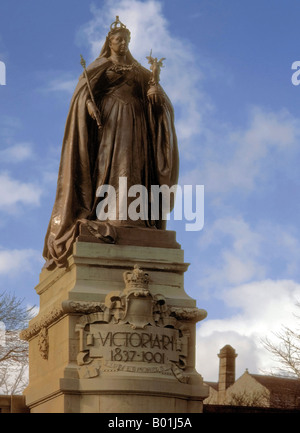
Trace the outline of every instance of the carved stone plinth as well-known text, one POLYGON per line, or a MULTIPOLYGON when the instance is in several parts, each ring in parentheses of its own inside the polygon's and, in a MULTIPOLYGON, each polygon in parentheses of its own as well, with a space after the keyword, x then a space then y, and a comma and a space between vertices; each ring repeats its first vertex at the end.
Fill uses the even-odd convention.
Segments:
POLYGON ((195 370, 195 327, 197 322, 205 318, 206 312, 197 308, 194 301, 184 291, 183 276, 188 267, 183 258, 183 252, 178 244, 171 241, 170 232, 162 232, 161 243, 164 247, 120 244, 114 245, 85 241, 89 239, 83 234, 74 245, 67 269, 42 270, 36 291, 40 296, 40 310, 38 315, 22 333, 22 338, 29 341, 29 364, 30 374, 29 385, 25 391, 26 403, 32 413, 85 413, 177 413, 202 412, 202 401, 209 395, 201 377, 195 370))

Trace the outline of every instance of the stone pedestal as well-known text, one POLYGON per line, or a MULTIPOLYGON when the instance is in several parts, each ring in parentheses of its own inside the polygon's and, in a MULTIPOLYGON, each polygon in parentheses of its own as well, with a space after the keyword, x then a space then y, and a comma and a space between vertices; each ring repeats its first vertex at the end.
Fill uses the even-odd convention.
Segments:
POLYGON ((163 231, 122 229, 118 244, 106 244, 97 241, 86 233, 81 233, 73 247, 73 252, 68 261, 68 268, 56 268, 52 270, 42 270, 36 290, 40 297, 40 311, 21 336, 29 341, 29 386, 25 389, 26 403, 32 413, 191 413, 202 412, 202 400, 208 396, 207 387, 203 385, 202 377, 195 371, 195 334, 196 322, 205 318, 206 312, 195 307, 195 301, 185 293, 183 278, 188 266, 184 261, 183 252, 176 242, 174 232, 163 231))

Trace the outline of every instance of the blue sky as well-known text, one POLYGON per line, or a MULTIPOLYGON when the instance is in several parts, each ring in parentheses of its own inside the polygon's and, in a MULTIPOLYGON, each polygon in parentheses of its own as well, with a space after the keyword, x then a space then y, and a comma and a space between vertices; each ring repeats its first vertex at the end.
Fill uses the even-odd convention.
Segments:
POLYGON ((208 310, 208 318, 197 327, 197 368, 206 380, 217 380, 218 359, 216 355, 224 344, 231 344, 237 350, 237 375, 247 368, 253 373, 268 371, 276 366, 262 346, 261 339, 279 329, 282 324, 294 326, 295 303, 299 300, 300 278, 299 266, 300 246, 299 214, 300 160, 300 87, 292 84, 292 63, 300 59, 298 43, 300 34, 299 23, 300 4, 292 0, 251 0, 185 0, 144 1, 132 0, 100 1, 54 0, 50 2, 34 0, 2 0, 0 18, 0 60, 6 64, 6 85, 0 86, 0 290, 12 291, 28 303, 39 305, 34 289, 43 261, 41 254, 46 230, 53 204, 62 139, 70 100, 81 71, 80 52, 90 62, 98 55, 109 26, 117 14, 132 32, 131 52, 139 62, 148 68, 146 57, 152 48, 154 54, 167 59, 161 74, 161 82, 174 104, 180 153, 180 184, 205 185, 205 222, 203 230, 196 232, 185 232, 185 221, 170 221, 168 228, 177 231, 177 238, 185 252, 185 260, 191 264, 185 278, 185 291, 197 301, 198 307, 208 310))

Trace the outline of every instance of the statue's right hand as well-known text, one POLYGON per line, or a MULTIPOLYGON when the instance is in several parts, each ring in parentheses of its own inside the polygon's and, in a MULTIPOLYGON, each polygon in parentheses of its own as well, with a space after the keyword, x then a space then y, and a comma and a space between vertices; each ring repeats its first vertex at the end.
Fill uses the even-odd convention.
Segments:
POLYGON ((93 119, 97 121, 97 124, 100 130, 101 126, 100 113, 97 107, 92 100, 88 100, 86 104, 87 105, 87 109, 89 114, 93 119))
POLYGON ((86 104, 87 106, 88 111, 90 116, 91 116, 95 121, 98 113, 99 114, 98 108, 96 106, 92 101, 92 100, 89 99, 86 104))

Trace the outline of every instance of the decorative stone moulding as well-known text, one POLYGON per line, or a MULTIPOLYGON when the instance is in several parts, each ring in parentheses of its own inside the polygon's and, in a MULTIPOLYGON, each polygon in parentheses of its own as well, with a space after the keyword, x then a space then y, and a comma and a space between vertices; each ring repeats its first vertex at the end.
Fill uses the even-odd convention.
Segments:
POLYGON ((77 359, 79 377, 84 378, 99 376, 105 372, 129 372, 158 373, 166 375, 174 374, 179 381, 188 382, 188 377, 184 375, 185 365, 188 349, 189 330, 188 322, 195 323, 206 318, 206 311, 195 307, 169 307, 164 296, 159 294, 153 295, 150 291, 148 286, 150 281, 149 275, 135 265, 133 271, 124 272, 123 276, 125 284, 124 291, 113 291, 107 294, 104 302, 88 302, 67 300, 56 306, 33 325, 19 334, 21 338, 28 341, 37 335, 39 351, 43 359, 47 359, 49 347, 48 334, 48 328, 67 314, 74 314, 81 315, 76 326, 79 339, 79 351, 77 359))

